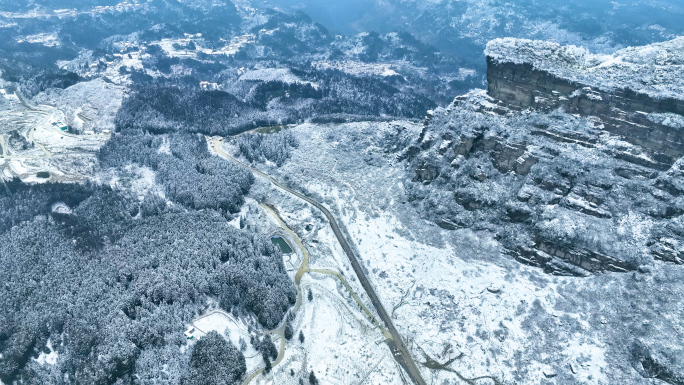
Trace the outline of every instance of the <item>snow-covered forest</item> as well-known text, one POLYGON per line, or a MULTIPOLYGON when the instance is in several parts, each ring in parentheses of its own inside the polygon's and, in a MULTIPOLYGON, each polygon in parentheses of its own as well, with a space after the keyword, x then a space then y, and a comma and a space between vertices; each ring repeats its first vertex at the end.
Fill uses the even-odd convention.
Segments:
MULTIPOLYGON (((280 251, 266 238, 248 230, 238 230, 225 220, 231 211, 237 211, 251 183, 251 175, 227 162, 206 156, 206 144, 192 138, 169 137, 170 154, 160 153, 151 144, 160 142, 144 136, 129 136, 126 147, 121 145, 123 135, 112 140, 102 154, 103 166, 123 166, 133 163, 155 168, 170 201, 155 195, 145 196, 142 202, 126 193, 102 186, 53 184, 28 186, 19 182, 7 183, 2 192, 3 222, 0 261, 12 269, 3 269, 0 275, 5 290, 2 299, 2 316, 2 360, 0 364, 0 379, 7 384, 19 378, 26 382, 67 380, 80 383, 100 383, 129 382, 135 378, 176 382, 190 369, 186 383, 198 383, 198 378, 223 375, 212 364, 193 358, 188 363, 181 349, 186 344, 182 329, 210 301, 217 301, 224 310, 253 318, 256 325, 271 328, 278 324, 295 299, 294 287, 285 273, 280 251), (36 354, 53 354, 60 357, 57 366, 45 367, 35 361, 36 354)), ((235 348, 226 348, 235 362, 245 359, 235 348)), ((235 373, 227 378, 238 379, 243 371, 228 362, 235 373)), ((199 344, 195 349, 210 349, 199 344)))
POLYGON ((650 1, 526 0, 400 0, 197 0, 0 0, 0 373, 0 384, 224 385, 239 384, 395 384, 410 378, 419 384, 542 384, 684 383, 680 276, 684 276, 683 44, 683 7, 675 0, 650 1))

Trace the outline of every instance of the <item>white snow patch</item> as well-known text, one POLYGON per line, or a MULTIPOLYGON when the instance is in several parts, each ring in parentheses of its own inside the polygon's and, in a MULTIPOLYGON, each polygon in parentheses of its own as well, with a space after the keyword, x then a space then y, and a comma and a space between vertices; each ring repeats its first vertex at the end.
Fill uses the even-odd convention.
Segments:
POLYGON ((52 47, 60 45, 59 39, 56 33, 44 33, 40 34, 26 36, 17 40, 18 43, 28 42, 34 44, 41 44, 48 47, 52 47))
POLYGON ((601 368, 606 367, 607 363, 605 359, 605 349, 590 343, 580 336, 574 336, 575 338, 567 343, 566 350, 571 357, 569 365, 572 365, 572 370, 576 371, 575 377, 582 382, 591 383, 607 383, 607 379, 601 368))
POLYGON ((313 67, 320 70, 335 69, 356 76, 378 76, 385 77, 399 75, 392 67, 392 64, 380 63, 366 63, 359 61, 316 61, 311 63, 313 67))
POLYGON ((247 348, 243 353, 246 359, 248 373, 252 371, 262 363, 262 358, 253 346, 249 345, 250 335, 247 325, 241 320, 228 313, 221 311, 214 311, 194 321, 190 328, 197 329, 193 335, 199 340, 205 335, 212 331, 216 331, 240 350, 241 340, 247 344, 247 348))
POLYGON ((651 113, 647 115, 647 119, 653 122, 677 129, 684 129, 684 116, 672 113, 651 113))
POLYGON ((222 49, 222 52, 228 55, 233 55, 240 51, 240 49, 246 45, 255 41, 255 36, 251 34, 246 35, 238 36, 233 38, 227 46, 222 49))
POLYGON ((192 35, 186 34, 185 38, 173 39, 164 39, 152 44, 158 44, 164 50, 166 54, 172 57, 192 58, 196 58, 199 52, 209 55, 223 55, 230 56, 236 54, 244 46, 255 41, 255 35, 251 34, 237 36, 233 38, 222 48, 214 50, 201 46, 201 35, 192 35), (184 47, 192 42, 195 46, 194 50, 179 48, 184 47))
POLYGON ((51 341, 48 339, 46 347, 49 349, 49 353, 41 352, 38 358, 33 359, 39 364, 41 365, 55 365, 59 356, 58 352, 53 349, 51 341))
POLYGON ((27 171, 23 164, 20 161, 16 160, 12 160, 8 163, 12 171, 15 175, 22 175, 27 173, 27 171))
POLYGON ((147 166, 129 165, 124 168, 132 177, 130 183, 130 188, 131 192, 137 193, 140 200, 142 200, 148 192, 155 193, 163 198, 165 197, 164 191, 163 187, 157 185, 154 171, 147 166))
POLYGON ((168 139, 168 137, 164 137, 163 140, 162 144, 160 146, 157 151, 158 153, 163 154, 172 155, 170 144, 170 142, 168 139))
POLYGON ((246 71, 239 79, 242 81, 261 81, 265 82, 274 81, 279 81, 288 84, 309 84, 315 87, 318 87, 315 83, 304 81, 290 71, 290 69, 278 68, 267 68, 263 69, 258 69, 246 71))
POLYGON ((57 202, 52 205, 51 210, 53 213, 64 214, 71 214, 72 210, 66 203, 62 202, 57 202))

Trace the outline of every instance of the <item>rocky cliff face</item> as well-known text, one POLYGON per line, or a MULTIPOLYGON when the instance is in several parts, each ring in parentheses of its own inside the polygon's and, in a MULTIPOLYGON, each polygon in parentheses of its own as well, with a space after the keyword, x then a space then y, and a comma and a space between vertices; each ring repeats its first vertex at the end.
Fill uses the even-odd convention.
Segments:
POLYGON ((582 83, 575 78, 558 76, 558 71, 544 70, 534 65, 493 55, 488 60, 489 93, 473 92, 457 99, 447 109, 439 109, 428 118, 418 141, 398 156, 406 160, 414 183, 409 186, 410 197, 429 219, 446 229, 468 228, 491 233, 511 256, 523 263, 540 267, 549 273, 579 276, 607 271, 618 272, 645 270, 657 259, 682 265, 684 257, 684 98, 653 96, 660 86, 652 84, 647 92, 636 92, 631 85, 613 88, 582 83))
POLYGON ((643 93, 638 93, 628 89, 622 89, 611 92, 605 92, 593 86, 561 78, 545 71, 536 69, 530 64, 518 64, 510 62, 504 62, 488 57, 487 62, 488 95, 505 102, 512 107, 548 110, 562 108, 568 113, 594 117, 599 124, 608 132, 619 136, 625 141, 639 146, 648 151, 651 159, 647 160, 640 158, 632 160, 640 164, 660 170, 667 170, 680 157, 684 155, 684 130, 664 124, 653 118, 661 114, 673 114, 684 115, 684 101, 673 98, 658 99, 643 93))

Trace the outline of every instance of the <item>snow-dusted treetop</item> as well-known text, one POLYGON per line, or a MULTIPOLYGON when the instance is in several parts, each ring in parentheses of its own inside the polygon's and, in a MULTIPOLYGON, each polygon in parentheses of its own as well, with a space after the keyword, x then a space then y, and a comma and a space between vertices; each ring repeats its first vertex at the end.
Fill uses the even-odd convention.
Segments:
POLYGON ((612 55, 594 54, 583 48, 572 45, 564 46, 552 42, 510 38, 501 38, 490 41, 487 45, 485 54, 494 60, 502 63, 507 62, 518 64, 529 63, 535 68, 565 79, 608 91, 619 89, 630 89, 639 93, 643 93, 655 98, 672 98, 684 100, 684 37, 678 37, 669 41, 638 47, 630 47, 617 51, 612 55))

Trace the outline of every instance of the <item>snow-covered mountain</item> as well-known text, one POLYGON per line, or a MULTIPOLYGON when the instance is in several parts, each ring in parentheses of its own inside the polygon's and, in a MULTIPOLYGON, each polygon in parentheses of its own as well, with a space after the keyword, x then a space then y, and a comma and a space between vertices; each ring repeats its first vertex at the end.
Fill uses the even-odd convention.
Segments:
POLYGON ((0 377, 0 384, 170 384, 174 385, 295 384, 400 384, 409 376, 419 384, 684 384, 682 323, 684 304, 684 49, 683 9, 678 0, 315 0, 0 0, 0 377))
MULTIPOLYGON (((591 336, 593 343, 607 347, 603 358, 613 363, 600 370, 607 378, 582 379, 572 362, 572 349, 561 349, 553 361, 557 371, 544 372, 546 378, 562 377, 556 383, 648 383, 653 377, 670 384, 680 384, 683 377, 680 343, 672 344, 672 330, 680 323, 650 321, 653 317, 664 320, 649 309, 654 302, 682 301, 682 290, 662 296, 655 294, 670 286, 668 277, 680 276, 684 262, 684 134, 684 92, 680 89, 682 40, 678 38, 667 42, 621 50, 611 55, 596 54, 582 48, 541 41, 506 39, 490 41, 487 52, 489 91, 475 91, 457 98, 451 106, 437 109, 424 124, 421 134, 399 153, 398 159, 407 166, 407 198, 423 217, 452 232, 469 231, 490 235, 501 249, 501 255, 554 276, 574 276, 563 295, 572 305, 557 297, 553 311, 581 311, 585 320, 596 316, 599 324, 615 325, 591 336), (605 279, 617 285, 614 290, 605 285, 605 279), (600 312, 586 311, 600 306, 600 312)), ((534 345, 548 357, 556 354, 537 344, 535 336, 523 351, 534 345)), ((528 366, 521 361, 512 367, 517 371, 528 366)), ((569 335, 550 340, 568 341, 569 335)), ((551 326, 547 331, 554 333, 560 329, 551 326)), ((680 313, 672 308, 666 314, 680 313)))
POLYGON ((583 49, 539 41, 505 39, 490 42, 487 49, 489 90, 487 94, 478 91, 459 98, 447 109, 439 109, 426 125, 417 143, 406 149, 401 158, 410 159, 414 180, 425 184, 416 186, 415 192, 437 222, 446 227, 492 227, 514 253, 524 260, 534 254, 531 245, 549 254, 551 259, 540 263, 545 266, 559 255, 546 249, 559 242, 568 246, 559 259, 590 271, 615 268, 633 270, 640 264, 622 265, 625 257, 650 254, 679 263, 684 262, 680 242, 667 257, 662 254, 669 246, 660 245, 661 229, 680 225, 677 218, 684 210, 682 199, 684 188, 679 179, 682 175, 684 92, 678 85, 681 74, 682 39, 619 51, 611 56, 592 54, 583 49), (611 236, 616 222, 642 211, 644 223, 664 222, 646 236, 639 252, 610 249, 625 244, 619 235, 611 236), (588 228, 605 226, 600 240, 590 240, 592 233, 566 234, 566 219, 588 228), (508 233, 521 224, 529 224, 529 240, 524 240, 521 232, 508 233), (644 194, 632 195, 634 191, 650 191, 651 198, 644 194), (511 223, 500 229, 494 224, 500 221, 511 223), (587 262, 583 253, 598 253, 587 262), (601 262, 601 254, 613 262, 601 262))
POLYGON ((464 59, 472 66, 482 66, 482 49, 489 40, 500 37, 513 37, 535 39, 585 46, 596 52, 609 53, 621 47, 647 44, 672 38, 683 33, 684 5, 678 0, 651 1, 639 0, 615 1, 602 0, 590 2, 577 0, 534 0, 516 1, 494 0, 379 0, 375 1, 339 0, 324 3, 313 0, 270 0, 269 4, 277 5, 289 10, 302 10, 308 13, 316 20, 343 32, 372 30, 383 32, 402 30, 413 33, 423 41, 464 59))

